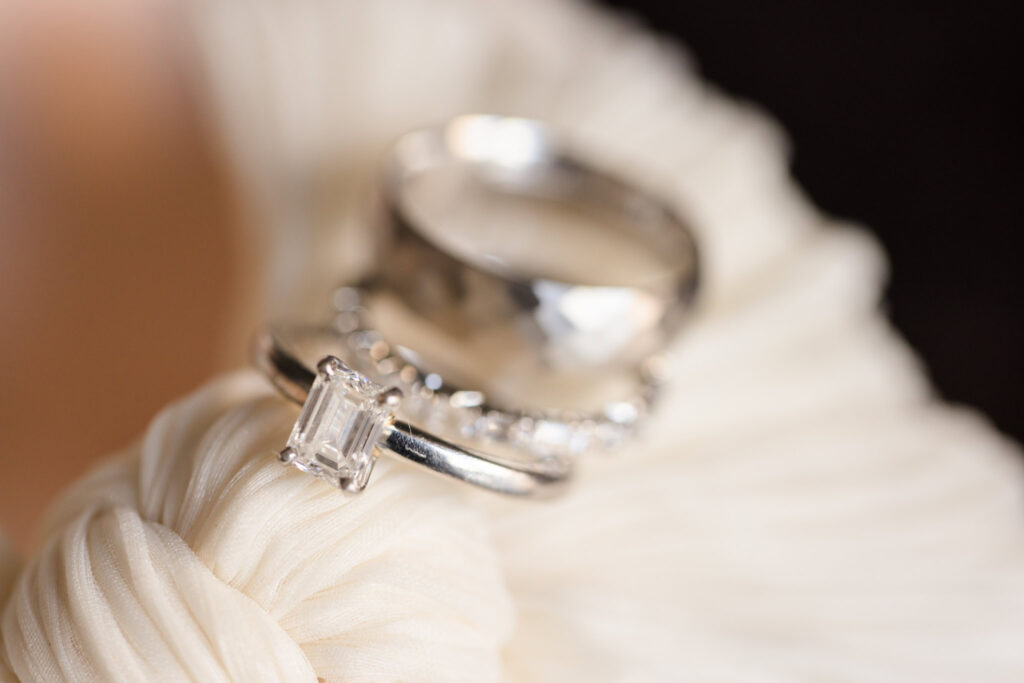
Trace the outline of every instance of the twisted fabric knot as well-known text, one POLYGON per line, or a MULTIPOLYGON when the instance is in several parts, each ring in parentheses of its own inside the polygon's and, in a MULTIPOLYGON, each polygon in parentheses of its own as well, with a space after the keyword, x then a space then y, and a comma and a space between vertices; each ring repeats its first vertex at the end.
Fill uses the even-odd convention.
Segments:
POLYGON ((4 644, 11 666, 23 680, 126 681, 153 680, 249 681, 264 680, 490 680, 498 677, 500 648, 511 626, 511 603, 481 516, 431 477, 381 461, 372 496, 348 497, 274 460, 273 447, 282 443, 297 411, 271 392, 263 379, 247 371, 219 380, 159 415, 140 444, 86 478, 63 501, 50 524, 52 536, 21 578, 4 616, 4 644))

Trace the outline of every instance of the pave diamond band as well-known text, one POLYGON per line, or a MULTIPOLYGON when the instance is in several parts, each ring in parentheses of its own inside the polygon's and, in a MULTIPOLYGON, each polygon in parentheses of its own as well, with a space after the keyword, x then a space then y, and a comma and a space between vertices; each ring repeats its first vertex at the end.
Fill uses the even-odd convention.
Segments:
POLYGON ((351 493, 358 493, 367 485, 376 457, 383 452, 389 452, 432 470, 498 493, 526 497, 547 497, 559 492, 571 473, 571 462, 560 458, 504 459, 459 446, 395 418, 394 412, 402 396, 397 388, 386 388, 348 366, 335 355, 322 355, 315 372, 289 345, 286 332, 300 332, 314 328, 284 328, 279 326, 267 329, 258 338, 255 361, 283 394, 304 405, 279 459, 351 493))
POLYGON ((491 405, 485 392, 451 385, 444 377, 419 365, 400 347, 389 343, 379 331, 373 329, 367 310, 369 291, 363 286, 346 286, 336 291, 333 299, 336 312, 334 325, 348 349, 352 363, 378 381, 393 385, 403 392, 402 410, 411 420, 457 439, 469 440, 484 446, 508 445, 540 456, 569 457, 613 451, 634 434, 638 425, 649 412, 656 397, 661 378, 657 372, 659 358, 653 357, 637 369, 635 389, 631 396, 609 402, 596 411, 565 411, 534 409, 510 409, 491 405))

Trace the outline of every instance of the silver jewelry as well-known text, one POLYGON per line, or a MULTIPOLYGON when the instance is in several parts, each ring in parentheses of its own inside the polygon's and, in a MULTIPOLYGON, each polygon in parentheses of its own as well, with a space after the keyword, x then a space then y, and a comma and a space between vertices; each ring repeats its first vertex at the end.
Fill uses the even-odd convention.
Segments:
POLYGON ((448 442, 428 432, 396 419, 394 413, 403 397, 400 389, 383 387, 350 367, 334 354, 321 355, 315 372, 303 360, 303 351, 316 350, 315 342, 307 349, 300 348, 302 341, 326 340, 328 344, 337 341, 336 332, 322 328, 276 326, 265 330, 258 338, 255 361, 282 393, 304 406, 281 453, 281 461, 314 475, 348 492, 355 493, 364 490, 378 453, 386 451, 438 472, 495 492, 516 496, 547 497, 558 492, 571 473, 570 460, 555 457, 505 458, 484 454, 448 442))
POLYGON ((439 373, 425 368, 414 351, 389 342, 382 333, 371 326, 367 309, 371 296, 362 286, 347 286, 336 291, 334 298, 336 313, 334 324, 354 366, 378 382, 398 387, 405 396, 401 406, 403 415, 415 423, 455 439, 493 448, 507 446, 542 457, 576 457, 585 453, 610 452, 634 434, 638 425, 650 410, 657 394, 659 377, 656 356, 636 369, 635 390, 631 396, 606 403, 597 411, 570 411, 498 407, 491 403, 485 391, 454 386, 439 373))
POLYGON ((544 369, 555 371, 634 366, 666 346, 690 313, 698 283, 698 254, 690 229, 671 207, 649 193, 598 169, 579 155, 544 123, 534 120, 483 115, 455 117, 440 127, 416 130, 400 138, 394 146, 382 189, 382 231, 378 272, 379 282, 419 315, 465 341, 482 332, 518 341, 518 350, 544 369), (537 205, 558 208, 561 217, 589 217, 562 247, 552 221, 519 221, 530 230, 543 223, 545 231, 533 237, 503 234, 504 225, 488 225, 498 206, 524 198, 537 205), (452 239, 451 211, 463 211, 480 192, 490 198, 467 232, 473 245, 467 248, 452 239), (518 264, 486 245, 493 238, 530 245, 518 264), (538 263, 539 258, 553 254, 553 268, 538 263), (609 239, 621 247, 597 252, 609 239), (562 266, 578 268, 575 273, 557 272, 562 266), (617 227, 603 230, 598 226, 611 223, 617 227), (630 273, 612 271, 630 266, 630 273))

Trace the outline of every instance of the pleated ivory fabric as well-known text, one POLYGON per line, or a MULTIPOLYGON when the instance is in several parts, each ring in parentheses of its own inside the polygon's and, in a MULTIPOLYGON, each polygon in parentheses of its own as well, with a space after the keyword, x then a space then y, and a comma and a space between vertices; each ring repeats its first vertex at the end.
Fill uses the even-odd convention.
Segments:
POLYGON ((123 681, 176 680, 216 681, 301 680, 440 680, 496 677, 500 648, 511 627, 511 605, 503 584, 497 557, 480 514, 449 494, 442 482, 384 468, 373 496, 349 498, 285 468, 268 466, 273 446, 285 438, 298 410, 280 400, 257 374, 245 371, 214 383, 159 416, 140 444, 81 483, 53 512, 51 541, 35 560, 5 610, 3 632, 8 661, 23 680, 123 681))
POLYGON ((343 276, 345 228, 360 220, 359 203, 387 141, 403 129, 466 110, 526 114, 554 120, 622 171, 660 188, 694 215, 708 268, 702 311, 677 348, 673 383, 643 441, 614 457, 587 460, 570 495, 552 505, 505 501, 383 459, 366 494, 350 499, 272 459, 297 412, 249 370, 219 379, 159 415, 142 440, 82 482, 52 512, 45 548, 24 568, 3 610, 1 659, 22 680, 698 681, 1020 681, 1024 675, 1024 506, 1020 451, 976 415, 935 401, 913 356, 876 312, 885 262, 866 234, 821 216, 788 181, 784 142, 771 122, 702 85, 672 50, 634 28, 574 3, 541 1, 209 2, 195 4, 195 19, 229 149, 249 187, 268 243, 264 310, 320 313, 328 290, 343 276))

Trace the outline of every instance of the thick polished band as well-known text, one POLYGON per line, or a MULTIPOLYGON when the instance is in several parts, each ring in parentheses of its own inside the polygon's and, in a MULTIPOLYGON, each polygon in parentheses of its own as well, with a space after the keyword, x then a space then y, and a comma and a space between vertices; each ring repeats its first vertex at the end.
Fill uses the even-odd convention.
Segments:
MULTIPOLYGON (((378 276, 385 286, 425 319, 464 339, 483 330, 499 330, 503 338, 516 338, 541 368, 570 370, 632 366, 664 348, 690 313, 698 283, 698 254, 691 231, 675 210, 646 191, 595 167, 540 121, 484 115, 459 116, 441 126, 409 132, 395 143, 383 184, 382 235, 378 276), (479 249, 460 250, 438 235, 448 234, 450 225, 431 226, 418 203, 427 194, 411 195, 432 173, 448 179, 433 186, 448 194, 438 204, 444 207, 460 204, 474 185, 502 197, 524 197, 539 204, 563 204, 576 215, 614 215, 615 221, 586 221, 587 230, 567 240, 565 261, 572 261, 577 275, 537 273, 479 249), (613 265, 596 255, 593 241, 600 224, 611 225, 658 268, 637 267, 637 277, 614 277, 608 267, 630 259, 618 252, 613 265)), ((537 252, 554 250, 555 236, 547 233, 543 240, 529 242, 537 252)), ((523 241, 519 235, 501 235, 503 239, 523 241)))
POLYGON ((437 472, 497 493, 523 497, 549 497, 560 492, 571 473, 571 461, 559 458, 503 459, 458 446, 410 424, 394 419, 393 411, 401 397, 399 390, 382 387, 349 368, 338 358, 331 355, 321 358, 315 372, 284 339, 286 327, 269 327, 258 335, 254 361, 283 394, 304 406, 287 445, 281 452, 282 461, 299 467, 353 493, 361 491, 366 485, 378 451, 386 451, 437 472))

